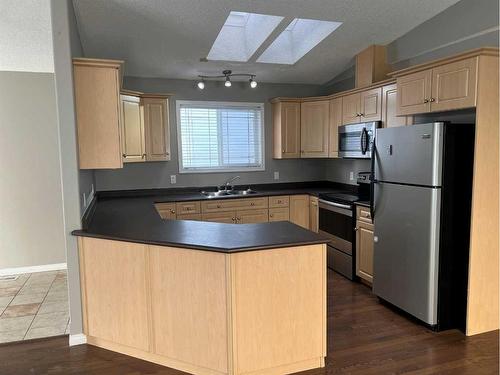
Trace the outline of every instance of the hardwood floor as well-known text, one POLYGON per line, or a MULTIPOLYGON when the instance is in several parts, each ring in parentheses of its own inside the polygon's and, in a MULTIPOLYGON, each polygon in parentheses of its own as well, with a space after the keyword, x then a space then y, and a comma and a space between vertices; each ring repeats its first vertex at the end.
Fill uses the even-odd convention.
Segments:
MULTIPOLYGON (((499 374, 499 338, 498 331, 467 338, 461 332, 454 330, 435 333, 379 303, 367 287, 349 281, 329 270, 328 279, 328 325, 329 329, 328 342, 328 355, 325 368, 300 373, 304 375, 356 374, 499 374)), ((132 375, 148 374, 155 375, 179 375, 183 373, 105 350, 90 346, 82 345, 69 348, 67 344, 67 336, 54 338, 0 345, 0 374, 16 375, 21 374, 75 374, 132 375)))

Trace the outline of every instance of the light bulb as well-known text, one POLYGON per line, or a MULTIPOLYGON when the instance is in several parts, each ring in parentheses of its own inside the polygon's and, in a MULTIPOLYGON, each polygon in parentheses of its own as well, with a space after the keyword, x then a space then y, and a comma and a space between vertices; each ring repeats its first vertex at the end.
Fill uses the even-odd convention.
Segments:
POLYGON ((197 83, 198 88, 201 90, 203 90, 205 87, 205 85, 203 81, 204 80, 200 81, 197 83))
POLYGON ((251 88, 255 88, 257 87, 257 83, 252 77, 249 82, 250 82, 250 86, 251 88))
POLYGON ((225 84, 224 82, 225 87, 231 87, 232 84, 229 77, 226 77, 226 79, 225 84))

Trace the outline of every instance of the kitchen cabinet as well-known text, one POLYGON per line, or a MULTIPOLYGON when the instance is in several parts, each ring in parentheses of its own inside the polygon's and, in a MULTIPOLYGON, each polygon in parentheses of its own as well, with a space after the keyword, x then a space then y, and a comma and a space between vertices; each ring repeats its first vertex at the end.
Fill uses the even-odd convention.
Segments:
POLYGON ((355 72, 355 88, 361 88, 369 86, 378 81, 384 80, 389 70, 389 65, 387 64, 386 51, 386 46, 372 45, 367 48, 356 55, 355 72))
POLYGON ((269 211, 269 222, 280 221, 289 221, 290 216, 289 213, 289 208, 287 207, 285 208, 270 208, 269 211))
POLYGON ((413 116, 397 116, 396 112, 397 110, 397 84, 390 84, 392 85, 382 86, 382 127, 386 128, 402 126, 411 125, 413 122, 413 116))
POLYGON ((121 134, 120 91, 123 61, 78 58, 73 60, 73 74, 78 144, 79 164, 80 169, 108 169, 123 168, 121 134))
POLYGON ((176 213, 175 209, 176 209, 175 203, 157 203, 156 202, 155 207, 162 219, 175 220, 176 218, 176 213))
POLYGON ((144 118, 146 141, 146 161, 165 161, 170 160, 170 137, 169 114, 169 102, 168 98, 157 96, 151 96, 143 95, 142 99, 144 110, 144 118))
POLYGON ((309 208, 310 204, 309 199, 309 195, 291 195, 290 198, 290 205, 289 209, 290 221, 293 223, 303 227, 309 230, 309 223, 310 219, 309 214, 309 208))
POLYGON ((300 128, 301 124, 300 106, 300 102, 277 102, 272 104, 274 133, 274 153, 273 157, 277 159, 296 158, 300 157, 300 141, 301 132, 300 128))
POLYGON ((368 282, 372 284, 373 280, 374 232, 374 227, 372 223, 369 210, 367 207, 357 206, 356 237, 356 275, 368 282))
POLYGON ((250 198, 228 199, 217 200, 201 201, 201 207, 202 213, 216 212, 229 211, 244 210, 249 209, 261 209, 268 208, 268 197, 261 197, 257 198, 250 198))
POLYGON ((311 196, 310 199, 310 222, 309 227, 311 231, 318 233, 319 229, 319 213, 318 198, 316 197, 311 196))
POLYGON ((188 202, 177 202, 176 205, 176 211, 178 215, 189 214, 197 214, 201 213, 201 206, 199 201, 192 201, 188 202))
POLYGON ((284 207, 288 207, 289 205, 289 196, 273 196, 269 197, 269 208, 275 208, 284 207))
POLYGON ((416 72, 403 75, 397 77, 397 88, 398 92, 397 111, 397 115, 403 115, 432 112, 437 112, 458 109, 474 107, 476 103, 477 69, 477 57, 457 61, 416 72))
POLYGON ((259 210, 252 210, 236 211, 236 222, 239 224, 260 223, 269 222, 269 214, 267 209, 261 209, 259 210))
POLYGON ((330 112, 329 117, 329 145, 328 149, 330 158, 338 158, 339 147, 338 142, 338 127, 342 125, 342 98, 337 98, 330 100, 329 107, 330 112))
POLYGON ((176 220, 190 220, 201 221, 202 219, 202 215, 198 213, 199 214, 180 214, 176 216, 176 220))
POLYGON ((300 125, 301 133, 300 137, 301 151, 301 158, 328 157, 328 151, 329 115, 329 101, 324 100, 320 101, 302 102, 300 112, 301 116, 300 125))
POLYGON ((144 162, 146 157, 145 144, 144 121, 143 108, 140 102, 140 97, 128 95, 121 95, 121 104, 122 126, 121 138, 122 144, 123 162, 144 162))
POLYGON ((382 90, 380 87, 359 92, 342 97, 342 124, 360 123, 363 122, 380 121, 382 116, 382 90))
POLYGON ((225 211, 223 212, 203 213, 202 216, 202 220, 204 221, 213 222, 226 223, 235 224, 236 222, 236 212, 234 211, 225 211))

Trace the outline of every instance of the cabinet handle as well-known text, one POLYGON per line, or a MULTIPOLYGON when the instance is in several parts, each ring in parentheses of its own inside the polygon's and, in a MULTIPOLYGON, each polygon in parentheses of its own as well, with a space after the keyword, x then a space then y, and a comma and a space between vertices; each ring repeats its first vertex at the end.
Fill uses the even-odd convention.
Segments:
POLYGON ((124 152, 122 155, 123 158, 126 158, 127 156, 124 152))
POLYGON ((271 217, 273 217, 273 214, 268 215, 271 217))
POLYGON ((169 152, 166 152, 165 155, 168 156, 169 154, 169 152))
POLYGON ((425 100, 422 102, 427 103, 429 102, 429 99, 423 99, 425 100))
POLYGON ((361 113, 359 114, 361 118, 362 117, 364 116, 364 113, 361 113))
POLYGON ((171 210, 169 211, 173 214, 175 214, 175 210, 171 210))
POLYGON ((279 205, 280 204, 283 202, 280 200, 277 201, 279 205))
POLYGON ((234 217, 232 217, 232 221, 235 222, 236 220, 236 218, 234 217))
POLYGON ((220 205, 216 205, 217 208, 221 208, 221 206, 220 205))
POLYGON ((435 102, 436 99, 435 98, 431 98, 430 101, 431 102, 435 102))
POLYGON ((236 220, 239 221, 242 219, 238 217, 237 216, 236 220))
POLYGON ((282 153, 285 153, 285 150, 283 148, 282 153))
POLYGON ((255 206, 255 203, 253 202, 250 203, 251 206, 255 206))
POLYGON ((358 231, 358 228, 356 227, 353 229, 356 231, 358 231))
POLYGON ((146 156, 145 152, 143 155, 142 153, 142 155, 143 160, 146 156))

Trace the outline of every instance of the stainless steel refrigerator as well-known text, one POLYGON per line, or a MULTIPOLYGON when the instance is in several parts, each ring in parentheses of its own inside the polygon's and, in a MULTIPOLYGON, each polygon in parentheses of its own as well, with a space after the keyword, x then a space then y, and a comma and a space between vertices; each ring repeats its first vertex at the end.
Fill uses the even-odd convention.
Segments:
POLYGON ((474 126, 470 124, 454 124, 438 122, 394 128, 377 129, 372 160, 372 191, 371 208, 374 221, 374 261, 373 292, 382 299, 415 317, 434 329, 465 328, 472 178, 474 135, 474 126))

